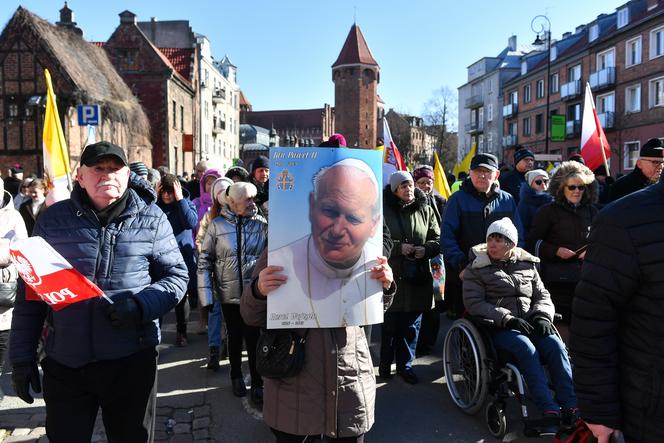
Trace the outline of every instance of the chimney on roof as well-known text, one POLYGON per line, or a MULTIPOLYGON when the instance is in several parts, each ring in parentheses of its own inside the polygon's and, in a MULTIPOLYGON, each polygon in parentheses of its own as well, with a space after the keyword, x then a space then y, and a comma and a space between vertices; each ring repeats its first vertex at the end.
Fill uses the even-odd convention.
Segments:
POLYGON ((573 34, 570 32, 566 32, 562 34, 562 38, 564 39, 569 37, 573 34))
POLYGON ((56 22, 56 25, 59 27, 69 29, 82 36, 82 30, 76 26, 76 24, 73 11, 69 8, 67 2, 65 2, 63 7, 60 11, 60 21, 56 22))
POLYGON ((126 10, 119 14, 120 18, 120 23, 123 24, 131 24, 135 25, 136 23, 136 15, 130 11, 126 10))
POLYGON ((508 38, 508 47, 509 47, 511 51, 516 51, 517 47, 517 36, 515 35, 513 35, 508 38))
POLYGON ((577 34, 584 31, 586 27, 585 23, 584 25, 580 25, 576 27, 575 33, 577 33, 577 34))
POLYGON ((150 26, 151 33, 150 40, 154 42, 155 40, 156 42, 157 24, 157 17, 151 17, 151 22, 150 20, 151 28, 150 26))

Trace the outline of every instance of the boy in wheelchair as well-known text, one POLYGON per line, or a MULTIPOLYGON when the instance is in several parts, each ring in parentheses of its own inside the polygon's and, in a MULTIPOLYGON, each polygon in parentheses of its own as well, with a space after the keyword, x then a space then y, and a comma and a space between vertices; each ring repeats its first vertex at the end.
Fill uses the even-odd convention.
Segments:
POLYGON ((496 349, 506 351, 514 357, 538 408, 542 413, 541 434, 555 433, 561 425, 570 425, 575 422, 577 414, 576 397, 573 385, 571 367, 567 352, 553 325, 554 307, 549 293, 543 285, 536 268, 538 259, 516 245, 518 240, 517 229, 508 217, 491 223, 487 231, 487 243, 473 247, 470 256, 471 262, 463 272, 463 299, 465 307, 470 315, 493 320, 492 340, 496 349), (550 390, 542 363, 548 366, 550 377, 555 390, 555 399, 550 390))

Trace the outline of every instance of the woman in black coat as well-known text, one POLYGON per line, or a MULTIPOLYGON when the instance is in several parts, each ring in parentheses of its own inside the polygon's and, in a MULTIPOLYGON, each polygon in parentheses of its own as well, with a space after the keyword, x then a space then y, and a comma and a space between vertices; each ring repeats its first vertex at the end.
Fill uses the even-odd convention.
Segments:
POLYGON ((46 191, 46 183, 41 179, 34 179, 29 186, 29 193, 30 199, 24 202, 19 208, 19 212, 23 219, 27 230, 28 236, 32 236, 33 230, 38 218, 45 209, 46 191))
POLYGON ((564 324, 570 321, 572 300, 576 284, 579 280, 582 260, 584 259, 589 229, 592 221, 597 213, 597 208, 593 205, 597 200, 597 183, 591 170, 584 165, 574 161, 568 161, 562 163, 552 177, 549 190, 555 201, 541 207, 536 213, 527 237, 527 249, 540 257, 542 280, 551 294, 557 312, 562 314, 564 324))

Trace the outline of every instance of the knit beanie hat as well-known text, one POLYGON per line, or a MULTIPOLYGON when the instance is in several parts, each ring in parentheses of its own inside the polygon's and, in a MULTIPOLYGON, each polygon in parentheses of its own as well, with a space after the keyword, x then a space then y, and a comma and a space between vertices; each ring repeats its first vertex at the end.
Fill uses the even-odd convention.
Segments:
POLYGON ((495 233, 500 234, 507 238, 516 245, 518 242, 518 232, 512 221, 507 217, 503 218, 493 222, 488 228, 486 237, 487 242, 490 235, 495 233))
POLYGON ((239 177, 240 181, 249 181, 249 172, 244 168, 240 166, 235 166, 231 168, 226 172, 225 177, 227 177, 231 179, 233 179, 233 177, 239 177))
POLYGON ((433 168, 429 167, 431 166, 421 166, 417 168, 413 171, 413 175, 414 181, 418 181, 420 178, 425 177, 429 178, 433 180, 434 178, 433 168))
POLYGON ((533 181, 538 177, 542 177, 549 178, 548 174, 545 170, 541 169, 536 169, 526 172, 525 177, 525 178, 529 186, 532 186, 533 181))
POLYGON ((211 194, 213 197, 213 199, 216 199, 218 193, 227 191, 225 190, 234 183, 230 178, 224 177, 216 179, 213 183, 211 190, 211 194))
POLYGON ((148 169, 144 163, 139 161, 135 162, 130 163, 129 167, 131 171, 138 175, 143 177, 147 177, 148 173, 148 169))
POLYGON ((534 155, 532 151, 531 151, 526 148, 523 148, 514 152, 514 165, 516 165, 522 160, 526 158, 533 158, 534 160, 534 155))
POLYGON ((414 181, 410 173, 406 171, 396 171, 391 175, 389 180, 390 188, 393 193, 397 190, 400 184, 407 181, 414 181))
POLYGON ((253 162, 251 168, 251 173, 253 177, 254 172, 259 168, 269 168, 269 160, 266 156, 259 155, 253 162))

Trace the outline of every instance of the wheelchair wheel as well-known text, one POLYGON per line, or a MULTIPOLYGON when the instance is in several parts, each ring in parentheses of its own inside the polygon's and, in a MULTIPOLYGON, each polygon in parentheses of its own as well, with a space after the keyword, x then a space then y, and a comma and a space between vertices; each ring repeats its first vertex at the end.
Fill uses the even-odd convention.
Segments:
POLYGON ((506 433, 507 427, 506 415, 504 409, 504 403, 495 401, 488 403, 485 409, 485 418, 490 434, 497 438, 502 439, 506 433))
POLYGON ((480 334, 476 327, 468 319, 459 319, 454 322, 446 335, 444 345, 444 372, 448 389, 453 402, 464 412, 468 414, 475 414, 480 410, 486 399, 488 388, 488 369, 486 363, 486 350, 480 334))

